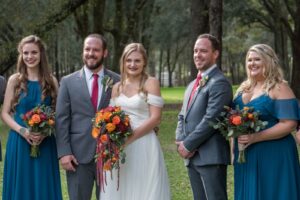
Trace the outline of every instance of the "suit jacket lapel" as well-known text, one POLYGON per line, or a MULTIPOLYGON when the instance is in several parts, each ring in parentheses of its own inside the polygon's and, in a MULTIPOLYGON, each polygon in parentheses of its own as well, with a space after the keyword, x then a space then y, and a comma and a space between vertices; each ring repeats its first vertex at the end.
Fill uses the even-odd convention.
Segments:
POLYGON ((80 89, 79 91, 81 90, 82 91, 82 95, 84 99, 86 99, 85 101, 89 103, 88 107, 89 107, 93 110, 94 110, 93 107, 91 99, 88 88, 86 80, 86 76, 84 72, 84 71, 83 67, 80 71, 80 72, 77 77, 78 81, 80 85, 80 89))
POLYGON ((201 86, 197 86, 199 87, 197 88, 195 93, 193 97, 193 99, 191 99, 190 105, 188 109, 188 112, 190 110, 193 105, 198 94, 202 88, 201 86))
MULTIPOLYGON (((111 96, 111 88, 107 86, 103 87, 105 86, 102 84, 102 80, 101 82, 102 85, 101 98, 99 105, 98 104, 98 109, 102 108, 102 105, 105 104, 105 101, 109 101, 111 96), (107 87, 107 89, 105 88, 107 87), (106 89, 106 92, 105 90, 106 89)), ((105 76, 109 76, 106 69, 104 67, 104 75, 103 79, 105 76)))
MULTIPOLYGON (((184 105, 183 105, 185 109, 185 111, 186 113, 185 115, 186 117, 190 109, 192 104, 188 107, 188 104, 189 100, 193 87, 195 80, 189 85, 189 87, 187 89, 187 94, 185 98, 184 105)), ((195 95, 194 96, 195 98, 195 95)))
MULTIPOLYGON (((187 107, 187 102, 186 105, 186 111, 187 113, 185 114, 188 114, 192 107, 198 94, 199 94, 201 90, 205 85, 203 86, 199 86, 196 92, 193 97, 193 98, 190 103, 190 105, 191 106, 187 107)), ((208 79, 206 83, 205 83, 206 85, 209 80, 219 69, 217 66, 216 68, 211 71, 206 75, 204 75, 206 76, 202 78, 205 78, 207 75, 208 79)), ((188 98, 190 97, 192 90, 192 86, 194 85, 195 81, 195 79, 192 83, 190 88, 189 89, 188 94, 189 94, 188 98)), ((188 103, 188 100, 187 101, 188 103)))

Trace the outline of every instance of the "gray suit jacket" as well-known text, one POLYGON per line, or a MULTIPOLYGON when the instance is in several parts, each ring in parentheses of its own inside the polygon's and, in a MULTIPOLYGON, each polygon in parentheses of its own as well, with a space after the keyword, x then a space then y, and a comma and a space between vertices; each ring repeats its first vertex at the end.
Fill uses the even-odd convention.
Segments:
POLYGON ((187 108, 188 101, 194 84, 195 80, 190 83, 186 90, 181 111, 178 116, 178 122, 176 132, 176 141, 183 141, 185 147, 191 152, 196 150, 195 154, 189 161, 199 166, 219 164, 230 164, 229 144, 219 132, 209 125, 209 122, 213 122, 219 116, 221 111, 223 111, 225 105, 230 105, 232 98, 232 87, 219 68, 215 68, 207 75, 208 79, 203 87, 201 85, 191 101, 189 108, 187 108))
MULTIPOLYGON (((56 107, 56 139, 58 155, 59 158, 65 155, 74 155, 79 163, 84 164, 91 162, 94 158, 96 149, 96 140, 91 136, 92 126, 92 119, 95 115, 95 111, 92 104, 85 77, 83 67, 82 69, 62 78, 59 89, 56 107)), ((103 89, 100 103, 98 109, 108 107, 111 96, 112 88, 108 88, 105 93, 104 89, 103 89)), ((120 80, 120 76, 110 70, 104 69, 104 76, 108 75, 114 80, 114 84, 120 80)))

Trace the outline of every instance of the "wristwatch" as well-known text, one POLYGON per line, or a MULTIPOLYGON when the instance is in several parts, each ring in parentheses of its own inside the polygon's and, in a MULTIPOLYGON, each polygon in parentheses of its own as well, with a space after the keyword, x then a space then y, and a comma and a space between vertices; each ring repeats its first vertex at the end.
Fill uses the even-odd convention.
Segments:
POLYGON ((22 126, 19 130, 19 132, 22 134, 20 135, 24 135, 26 133, 27 129, 23 127, 22 126))

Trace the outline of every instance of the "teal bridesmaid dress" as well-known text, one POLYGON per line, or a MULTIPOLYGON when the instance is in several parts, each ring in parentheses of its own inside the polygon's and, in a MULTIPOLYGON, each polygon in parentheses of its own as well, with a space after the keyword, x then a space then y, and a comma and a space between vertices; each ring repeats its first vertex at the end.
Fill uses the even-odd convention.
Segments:
MULTIPOLYGON (((234 200, 300 200, 300 172, 299 159, 296 144, 293 136, 290 134, 283 138, 255 143, 247 147, 245 154, 246 158, 246 163, 237 163, 237 156, 235 156, 234 167, 234 200)), ((299 120, 298 103, 296 99, 287 99, 275 100, 271 98, 266 94, 260 96, 245 104, 244 104, 240 93, 234 101, 234 104, 242 108, 246 106, 248 107, 252 107, 259 112, 262 120, 268 122, 267 129, 273 126, 281 119, 299 120)), ((235 145, 235 155, 239 154, 238 153, 237 145, 235 145)))
MULTIPOLYGON (((56 144, 54 136, 45 138, 41 144, 39 145, 40 153, 39 157, 35 158, 30 157, 30 146, 25 139, 16 132, 12 130, 10 130, 6 147, 6 152, 4 165, 3 186, 2 200, 62 200, 61 186, 58 161, 57 156, 56 144)), ((21 115, 25 113, 41 103, 41 88, 38 81, 28 81, 27 86, 28 89, 27 94, 22 93, 14 115, 14 118, 17 123, 25 127, 23 120, 21 119, 21 115)), ((51 98, 47 97, 42 103, 48 105, 51 103, 51 98)))

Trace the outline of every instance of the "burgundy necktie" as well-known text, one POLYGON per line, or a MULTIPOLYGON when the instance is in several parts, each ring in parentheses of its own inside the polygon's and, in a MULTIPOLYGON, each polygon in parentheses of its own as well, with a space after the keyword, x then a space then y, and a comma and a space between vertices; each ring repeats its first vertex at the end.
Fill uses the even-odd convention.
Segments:
POLYGON ((199 76, 198 74, 192 90, 188 103, 188 107, 189 107, 195 93, 197 89, 197 87, 198 87, 200 82, 202 78, 201 74, 199 74, 199 76))
POLYGON ((98 95, 98 79, 99 75, 97 74, 93 74, 92 90, 91 99, 93 106, 95 110, 96 111, 97 111, 98 95))

